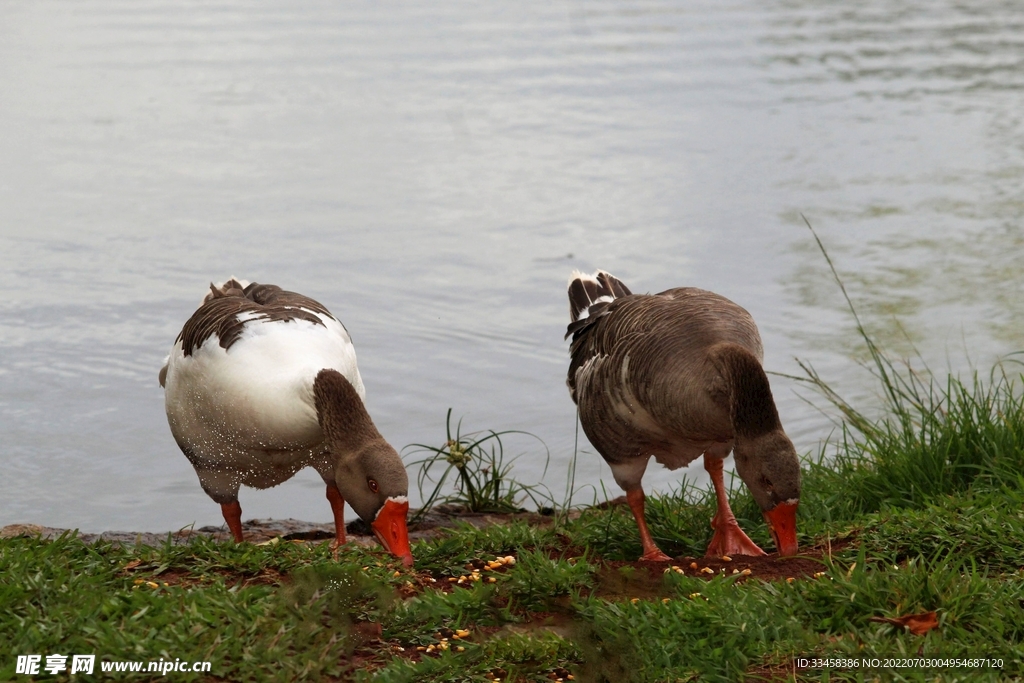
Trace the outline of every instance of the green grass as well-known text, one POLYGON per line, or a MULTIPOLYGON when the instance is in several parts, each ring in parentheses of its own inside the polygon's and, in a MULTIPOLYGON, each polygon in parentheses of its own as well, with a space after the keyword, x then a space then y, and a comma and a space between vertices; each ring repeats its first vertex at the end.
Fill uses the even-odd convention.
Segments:
MULTIPOLYGON (((0 637, 8 657, 0 661, 0 679, 12 678, 15 654, 93 653, 113 659, 210 659, 217 678, 235 680, 341 679, 378 681, 484 681, 497 670, 511 680, 541 681, 562 666, 584 681, 734 680, 771 674, 785 677, 792 655, 1001 655, 1009 672, 1024 673, 1024 585, 1014 541, 1021 526, 1021 492, 1005 498, 989 493, 946 498, 918 510, 891 508, 833 528, 837 535, 855 533, 859 541, 836 553, 820 579, 765 583, 721 576, 709 581, 667 573, 654 595, 631 603, 627 581, 620 595, 601 594, 598 572, 602 559, 599 541, 583 556, 562 552, 565 542, 620 516, 619 510, 588 510, 563 529, 539 529, 520 524, 483 530, 461 527, 445 537, 415 545, 418 577, 468 576, 465 560, 510 552, 519 556, 515 566, 494 574, 496 582, 480 581, 446 592, 430 586, 403 599, 401 587, 415 577, 378 552, 349 548, 334 561, 325 545, 236 546, 199 540, 189 546, 125 549, 102 543, 87 545, 70 536, 49 543, 26 539, 0 540, 0 637), (921 637, 869 619, 937 610, 941 626, 921 637), (414 648, 440 644, 441 629, 469 629, 470 638, 448 642, 466 649, 410 658, 414 648), (367 624, 380 624, 380 640, 364 631, 367 624)), ((938 680, 975 680, 979 672, 946 672, 938 680)), ((935 680, 937 672, 908 671, 905 680, 935 680)), ((991 671, 982 680, 1001 679, 991 671)), ((172 674, 191 681, 192 674, 172 674)))

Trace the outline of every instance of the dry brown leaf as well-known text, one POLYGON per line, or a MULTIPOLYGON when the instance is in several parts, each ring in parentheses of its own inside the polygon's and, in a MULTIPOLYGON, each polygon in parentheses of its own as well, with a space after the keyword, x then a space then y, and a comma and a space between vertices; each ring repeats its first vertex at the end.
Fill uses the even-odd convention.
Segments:
POLYGON ((912 633, 916 635, 922 635, 939 626, 936 611, 930 611, 925 613, 906 615, 898 618, 872 617, 868 620, 872 622, 886 623, 907 628, 912 633))
POLYGON ((123 567, 124 570, 129 571, 134 569, 143 563, 140 561, 142 560, 136 559, 128 563, 123 567))

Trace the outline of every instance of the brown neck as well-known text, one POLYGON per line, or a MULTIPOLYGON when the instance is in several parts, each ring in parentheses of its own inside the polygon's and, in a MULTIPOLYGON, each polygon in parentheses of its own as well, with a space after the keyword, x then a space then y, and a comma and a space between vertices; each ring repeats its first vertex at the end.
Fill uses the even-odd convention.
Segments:
POLYGON ((350 382, 338 370, 324 369, 319 372, 314 382, 314 391, 315 405, 320 425, 332 449, 339 449, 349 453, 359 450, 368 443, 383 439, 370 418, 363 402, 350 382))
POLYGON ((766 375, 758 359, 746 349, 736 344, 718 344, 711 352, 712 358, 729 387, 730 411, 734 429, 738 438, 751 439, 776 431, 781 431, 781 424, 766 375))

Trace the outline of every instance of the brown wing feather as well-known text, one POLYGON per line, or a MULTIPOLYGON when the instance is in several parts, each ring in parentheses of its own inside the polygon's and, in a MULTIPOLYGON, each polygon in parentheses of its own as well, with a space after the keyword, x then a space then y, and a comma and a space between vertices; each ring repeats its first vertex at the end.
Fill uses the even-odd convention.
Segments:
POLYGON ((221 348, 228 349, 240 338, 245 325, 262 322, 302 320, 323 326, 323 322, 315 313, 319 313, 333 317, 323 305, 311 298, 270 285, 253 283, 242 289, 240 284, 232 278, 219 289, 211 284, 211 291, 204 302, 187 321, 178 336, 177 341, 181 341, 184 355, 189 356, 212 336, 217 335, 221 348), (242 312, 255 314, 241 322, 238 317, 242 312))

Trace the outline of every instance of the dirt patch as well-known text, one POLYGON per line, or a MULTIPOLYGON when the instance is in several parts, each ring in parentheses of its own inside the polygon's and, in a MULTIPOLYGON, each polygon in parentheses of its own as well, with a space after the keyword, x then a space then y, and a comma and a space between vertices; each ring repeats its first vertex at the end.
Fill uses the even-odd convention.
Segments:
POLYGON ((723 576, 735 577, 737 583, 750 580, 773 581, 784 581, 810 578, 824 570, 826 557, 851 543, 851 538, 831 543, 830 547, 814 546, 793 557, 779 557, 777 553, 759 556, 707 557, 681 557, 668 562, 634 561, 602 561, 596 577, 597 585, 593 595, 607 599, 626 598, 652 599, 666 596, 672 592, 664 581, 666 571, 707 580, 723 576))
POLYGON ((285 575, 272 568, 266 568, 250 573, 216 569, 205 573, 199 573, 185 569, 169 568, 162 571, 153 572, 154 566, 145 564, 136 560, 127 564, 122 570, 125 575, 139 577, 135 579, 136 585, 152 588, 162 586, 183 586, 188 587, 206 584, 218 577, 224 577, 228 583, 245 587, 260 585, 281 585, 286 579, 285 575))

